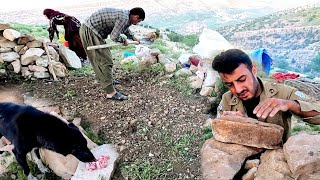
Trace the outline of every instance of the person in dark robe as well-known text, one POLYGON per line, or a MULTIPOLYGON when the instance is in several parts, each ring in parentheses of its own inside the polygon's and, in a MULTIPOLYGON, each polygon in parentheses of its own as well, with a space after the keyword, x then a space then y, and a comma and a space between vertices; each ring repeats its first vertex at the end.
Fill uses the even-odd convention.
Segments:
POLYGON ((68 42, 69 48, 70 50, 74 51, 81 60, 81 61, 85 61, 87 58, 87 56, 83 47, 79 34, 79 29, 81 25, 80 21, 74 17, 58 11, 56 11, 52 9, 46 9, 43 11, 43 15, 44 15, 49 19, 50 23, 50 27, 48 28, 49 36, 50 41, 52 42, 55 33, 59 39, 59 32, 57 28, 57 25, 61 25, 64 27, 65 33, 64 37, 67 42, 68 42))

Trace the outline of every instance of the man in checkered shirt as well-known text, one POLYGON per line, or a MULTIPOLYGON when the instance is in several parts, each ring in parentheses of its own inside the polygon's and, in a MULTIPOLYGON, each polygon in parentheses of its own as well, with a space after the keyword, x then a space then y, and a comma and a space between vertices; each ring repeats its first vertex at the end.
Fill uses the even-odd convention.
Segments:
POLYGON ((120 101, 128 99, 128 97, 119 92, 117 92, 113 86, 112 69, 113 64, 112 57, 111 53, 109 48, 100 49, 92 50, 87 50, 88 46, 100 45, 105 44, 105 38, 106 40, 109 34, 112 41, 123 43, 123 45, 127 45, 128 43, 127 39, 119 35, 124 33, 129 39, 140 42, 134 36, 129 29, 129 26, 133 24, 134 25, 144 20, 145 16, 145 11, 141 8, 137 7, 130 10, 126 10, 110 8, 104 8, 99 10, 94 13, 81 25, 80 30, 80 35, 82 43, 85 49, 86 53, 95 73, 98 80, 105 90, 107 94, 107 98, 120 101))

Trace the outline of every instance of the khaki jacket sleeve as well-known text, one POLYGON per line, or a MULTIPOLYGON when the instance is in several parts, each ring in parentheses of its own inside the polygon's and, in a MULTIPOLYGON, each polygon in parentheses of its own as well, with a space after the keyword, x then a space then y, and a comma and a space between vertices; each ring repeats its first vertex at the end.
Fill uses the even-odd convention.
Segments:
MULTIPOLYGON (((291 95, 290 98, 290 100, 292 100, 296 101, 300 104, 301 110, 302 111, 306 112, 311 111, 315 111, 320 112, 320 104, 316 102, 309 97, 307 95, 300 91, 296 90, 294 90, 291 95)), ((317 116, 305 118, 299 118, 306 122, 313 124, 320 124, 320 115, 317 115, 317 116)))
POLYGON ((231 110, 231 106, 229 104, 230 99, 231 101, 231 96, 232 96, 231 92, 227 91, 229 92, 224 93, 222 96, 222 98, 217 108, 217 117, 219 118, 221 113, 224 111, 229 111, 231 110))

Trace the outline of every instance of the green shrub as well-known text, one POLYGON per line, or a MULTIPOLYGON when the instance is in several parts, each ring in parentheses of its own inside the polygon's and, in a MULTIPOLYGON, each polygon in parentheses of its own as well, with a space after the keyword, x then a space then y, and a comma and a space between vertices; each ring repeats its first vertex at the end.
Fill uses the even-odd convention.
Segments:
POLYGON ((184 95, 187 96, 191 95, 193 91, 190 85, 190 82, 189 77, 173 77, 171 78, 170 78, 168 82, 170 86, 174 87, 175 88, 184 95))
POLYGON ((320 72, 320 53, 318 53, 316 57, 312 59, 312 60, 309 65, 313 71, 318 72, 320 72))
POLYGON ((48 37, 49 35, 47 29, 48 27, 44 25, 31 25, 16 23, 12 23, 11 26, 11 28, 16 30, 21 33, 30 34, 36 37, 48 37))
POLYGON ((75 76, 90 76, 94 74, 94 72, 92 66, 89 64, 82 66, 82 68, 78 69, 76 69, 69 71, 69 73, 75 76))
POLYGON ((192 47, 196 45, 199 41, 199 36, 194 34, 189 35, 185 35, 185 36, 174 32, 170 32, 168 35, 169 40, 175 42, 180 42, 188 46, 188 47, 192 47))

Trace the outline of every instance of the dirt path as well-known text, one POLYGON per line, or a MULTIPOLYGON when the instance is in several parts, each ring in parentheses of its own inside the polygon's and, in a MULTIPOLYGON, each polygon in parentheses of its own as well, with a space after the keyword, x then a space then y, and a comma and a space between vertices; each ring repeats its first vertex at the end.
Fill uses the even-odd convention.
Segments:
POLYGON ((24 100, 22 94, 23 93, 19 90, 19 86, 9 84, 0 82, 0 102, 14 102, 16 103, 23 104, 24 100))
POLYGON ((93 82, 96 80, 91 76, 70 76, 59 82, 31 81, 16 85, 22 93, 37 99, 42 99, 54 102, 57 105, 61 106, 65 117, 71 119, 75 117, 81 117, 83 126, 89 125, 91 130, 102 140, 102 143, 110 143, 114 144, 120 153, 120 159, 115 172, 114 179, 144 179, 201 179, 200 172, 200 163, 199 152, 203 141, 203 125, 208 117, 204 112, 208 104, 206 98, 198 97, 194 95, 187 97, 178 92, 166 83, 167 79, 163 77, 152 76, 147 74, 132 74, 123 72, 117 68, 116 73, 116 78, 120 80, 122 84, 117 86, 117 88, 130 95, 130 100, 123 102, 117 102, 104 99, 105 95, 99 84, 93 82))

